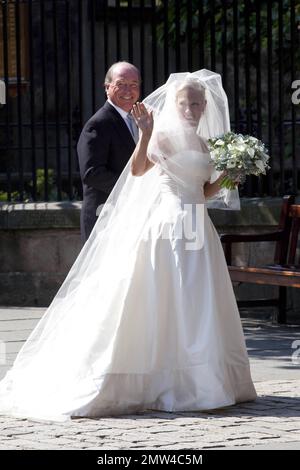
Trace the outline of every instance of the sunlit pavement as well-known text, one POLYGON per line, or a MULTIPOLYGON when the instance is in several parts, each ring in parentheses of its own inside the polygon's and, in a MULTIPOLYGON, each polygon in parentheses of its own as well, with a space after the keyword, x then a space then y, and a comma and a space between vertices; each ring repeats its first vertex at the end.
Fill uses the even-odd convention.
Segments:
MULTIPOLYGON (((182 413, 148 412, 111 418, 87 419, 78 419, 65 423, 46 423, 0 416, 0 449, 103 449, 107 450, 120 449, 155 449, 159 450, 186 449, 300 449, 300 325, 279 326, 269 324, 261 320, 242 319, 251 366, 252 375, 258 394, 257 401, 207 412, 188 412, 182 413)), ((45 310, 34 308, 0 308, 0 376, 2 377, 10 366, 20 348, 45 310)))

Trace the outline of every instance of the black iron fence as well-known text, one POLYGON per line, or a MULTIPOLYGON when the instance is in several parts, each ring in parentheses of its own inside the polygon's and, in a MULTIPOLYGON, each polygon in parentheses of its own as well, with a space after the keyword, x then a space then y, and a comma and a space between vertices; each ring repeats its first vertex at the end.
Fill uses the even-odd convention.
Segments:
POLYGON ((118 60, 129 60, 140 68, 142 76, 142 92, 144 96, 163 83, 171 72, 207 68, 220 73, 229 99, 232 129, 258 136, 267 144, 271 157, 271 169, 265 178, 249 178, 241 190, 243 195, 250 196, 279 195, 298 191, 300 146, 300 104, 300 0, 275 0, 269 1, 247 0, 168 0, 164 1, 154 0, 0 0, 0 78, 6 82, 7 102, 0 110, 0 200, 56 200, 81 198, 81 190, 76 152, 76 143, 83 124, 104 101, 103 79, 108 66, 118 60))

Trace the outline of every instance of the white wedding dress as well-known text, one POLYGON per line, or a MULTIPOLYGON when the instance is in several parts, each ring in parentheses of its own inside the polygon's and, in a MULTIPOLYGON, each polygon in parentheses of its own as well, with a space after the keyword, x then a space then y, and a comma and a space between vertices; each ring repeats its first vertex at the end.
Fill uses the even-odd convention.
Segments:
MULTIPOLYGON (((76 416, 96 417, 134 412, 147 409, 168 411, 207 410, 255 399, 256 395, 251 376, 241 323, 220 240, 204 206, 203 185, 211 176, 207 156, 194 151, 187 151, 173 156, 170 165, 179 161, 181 170, 180 178, 188 184, 182 186, 163 171, 159 171, 160 202, 150 217, 134 253, 119 260, 108 273, 104 267, 96 279, 92 276, 80 285, 60 320, 60 329, 44 341, 41 333, 38 353, 28 362, 20 357, 0 385, 0 412, 17 416, 61 420, 76 416), (190 240, 178 230, 186 217, 190 217, 201 248, 191 249, 190 240)), ((63 304, 58 301, 56 308, 63 310, 63 304)), ((26 347, 30 351, 30 341, 26 347)))

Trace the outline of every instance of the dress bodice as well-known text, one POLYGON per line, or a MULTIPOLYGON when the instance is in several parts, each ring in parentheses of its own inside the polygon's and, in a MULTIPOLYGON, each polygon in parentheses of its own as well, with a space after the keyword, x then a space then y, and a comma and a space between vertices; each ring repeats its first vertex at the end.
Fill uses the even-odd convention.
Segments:
POLYGON ((205 202, 203 191, 203 187, 205 182, 209 181, 213 170, 212 164, 208 153, 202 153, 192 150, 188 150, 176 154, 166 160, 164 167, 161 168, 160 173, 160 187, 162 199, 175 197, 180 199, 183 203, 201 203, 205 202))

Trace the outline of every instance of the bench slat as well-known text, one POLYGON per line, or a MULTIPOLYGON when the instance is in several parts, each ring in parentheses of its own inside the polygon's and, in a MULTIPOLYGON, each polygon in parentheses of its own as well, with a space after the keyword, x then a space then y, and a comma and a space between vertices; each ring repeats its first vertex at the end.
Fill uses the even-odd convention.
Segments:
POLYGON ((269 285, 288 286, 300 288, 300 271, 278 270, 270 268, 242 267, 232 266, 228 266, 229 271, 230 275, 232 281, 240 282, 244 282, 269 285))

